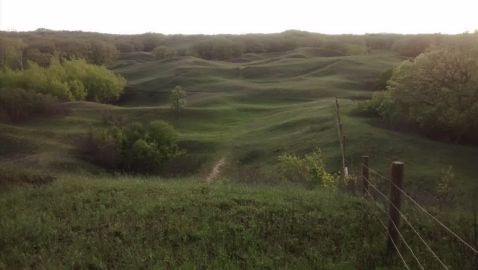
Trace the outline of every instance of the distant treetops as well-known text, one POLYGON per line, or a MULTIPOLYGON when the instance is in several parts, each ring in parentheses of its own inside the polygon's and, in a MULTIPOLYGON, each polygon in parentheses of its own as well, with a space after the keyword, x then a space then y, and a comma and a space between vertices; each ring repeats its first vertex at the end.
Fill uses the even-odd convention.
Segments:
POLYGON ((347 55, 356 55, 367 54, 370 49, 393 50, 405 57, 415 57, 426 50, 431 44, 438 44, 450 36, 439 34, 404 35, 386 33, 358 35, 327 35, 295 30, 288 30, 282 33, 270 34, 220 35, 165 35, 157 33, 146 33, 138 35, 118 35, 76 31, 56 31, 40 28, 36 31, 30 32, 0 32, 0 68, 9 67, 13 69, 23 68, 28 61, 32 61, 43 67, 48 67, 54 55, 69 60, 73 58, 84 59, 90 64, 103 65, 111 64, 121 53, 140 52, 151 52, 154 57, 159 60, 172 57, 189 55, 199 57, 204 59, 223 60, 234 58, 246 53, 269 53, 293 50, 302 47, 314 47, 327 49, 347 55))

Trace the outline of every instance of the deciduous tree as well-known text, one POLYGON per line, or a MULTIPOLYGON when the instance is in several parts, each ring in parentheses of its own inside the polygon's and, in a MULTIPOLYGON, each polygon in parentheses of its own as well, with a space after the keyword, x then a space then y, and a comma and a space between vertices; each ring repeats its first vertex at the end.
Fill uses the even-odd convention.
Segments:
POLYGON ((179 115, 181 110, 185 107, 186 103, 186 93, 182 88, 181 86, 177 86, 171 91, 170 100, 171 107, 176 113, 176 118, 179 119, 179 115))
POLYGON ((173 50, 166 46, 158 46, 160 47, 156 47, 152 52, 154 58, 159 60, 173 57, 175 53, 174 50, 173 50))
POLYGON ((413 61, 404 61, 394 72, 388 86, 389 95, 381 96, 382 100, 378 109, 382 116, 389 119, 416 122, 426 131, 439 130, 448 134, 452 134, 458 141, 464 134, 469 136, 478 130, 478 34, 464 34, 433 47, 419 56, 413 61))

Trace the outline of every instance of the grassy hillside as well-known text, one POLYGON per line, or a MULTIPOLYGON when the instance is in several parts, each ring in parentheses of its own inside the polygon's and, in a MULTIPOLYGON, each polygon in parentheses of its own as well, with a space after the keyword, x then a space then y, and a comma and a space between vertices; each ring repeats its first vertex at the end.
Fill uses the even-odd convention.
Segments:
MULTIPOLYGON (((79 160, 75 153, 76 143, 89 124, 100 127, 105 109, 110 114, 122 116, 126 122, 137 121, 145 123, 157 119, 163 119, 172 123, 180 133, 180 146, 203 160, 204 165, 200 173, 207 174, 215 160, 225 157, 232 163, 239 161, 244 164, 258 166, 267 170, 273 170, 277 163, 277 156, 284 152, 304 154, 320 147, 328 171, 338 171, 340 167, 340 152, 336 132, 333 103, 335 96, 371 95, 363 81, 374 78, 384 69, 398 64, 400 59, 388 52, 377 51, 365 56, 340 56, 320 49, 303 48, 295 51, 278 54, 259 54, 251 61, 239 63, 207 61, 191 57, 180 57, 158 61, 148 60, 142 52, 125 55, 116 64, 115 71, 128 78, 128 86, 120 106, 102 105, 84 102, 69 103, 70 112, 66 116, 46 119, 35 119, 19 125, 1 125, 2 137, 6 143, 1 146, 0 161, 9 166, 26 167, 54 174, 77 172, 102 172, 99 168, 79 160), (169 91, 176 85, 180 85, 187 91, 188 108, 183 112, 180 120, 176 121, 168 108, 169 91), (288 57, 300 54, 305 58, 288 57)), ((342 119, 347 140, 347 157, 353 173, 358 172, 361 155, 370 155, 372 164, 376 170, 386 175, 390 162, 394 160, 406 161, 407 180, 405 184, 408 189, 432 194, 435 190, 443 168, 454 167, 456 182, 453 188, 456 194, 473 193, 477 186, 474 180, 473 162, 478 150, 474 148, 430 141, 422 137, 394 132, 378 127, 374 120, 356 116, 351 113, 357 103, 347 99, 341 99, 342 119)), ((244 59, 252 58, 249 53, 244 59)))
MULTIPOLYGON (((89 178, 75 177, 62 179, 42 188, 13 190, 0 195, 0 268, 7 269, 31 268, 116 269, 140 268, 145 269, 209 269, 251 269, 403 269, 402 261, 395 255, 386 253, 383 228, 376 218, 372 204, 360 198, 354 198, 343 194, 319 190, 307 191, 300 187, 288 186, 277 187, 228 184, 217 183, 210 185, 184 180, 169 181, 153 179, 123 178, 89 178)), ((420 222, 420 229, 431 233, 423 236, 451 268, 456 265, 454 243, 435 230, 431 223, 420 222)), ((438 264, 430 254, 417 252, 427 269, 437 269, 438 264)), ((408 227, 404 227, 403 232, 414 248, 419 248, 419 241, 408 227)), ((411 267, 418 267, 403 247, 402 252, 411 267)))
POLYGON ((145 62, 136 60, 121 60, 114 70, 127 78, 129 86, 122 105, 135 106, 147 104, 152 105, 152 99, 160 100, 164 99, 163 92, 169 92, 175 85, 181 85, 187 92, 242 94, 272 98, 300 100, 304 98, 308 100, 339 95, 360 95, 365 93, 369 90, 364 83, 368 80, 375 79, 382 70, 392 67, 398 64, 399 59, 393 54, 379 51, 367 56, 337 56, 323 57, 329 53, 318 49, 308 48, 304 48, 291 52, 259 55, 247 54, 243 59, 249 59, 254 55, 256 60, 239 63, 208 61, 189 56, 162 60, 145 62), (298 58, 288 56, 299 54, 304 57, 298 58))

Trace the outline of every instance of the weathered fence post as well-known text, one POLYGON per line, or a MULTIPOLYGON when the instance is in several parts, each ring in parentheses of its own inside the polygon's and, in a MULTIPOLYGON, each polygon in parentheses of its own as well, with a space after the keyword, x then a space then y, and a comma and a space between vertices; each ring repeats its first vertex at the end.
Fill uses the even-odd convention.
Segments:
POLYGON ((337 97, 336 98, 336 107, 337 123, 341 124, 339 123, 341 123, 340 114, 340 105, 339 105, 337 97))
POLYGON ((342 159, 342 167, 340 179, 340 184, 343 188, 344 187, 345 181, 345 161, 345 156, 344 158, 345 152, 345 136, 342 135, 342 126, 340 118, 340 107, 338 102, 338 98, 336 96, 336 116, 337 124, 338 136, 340 144, 342 159))
POLYGON ((388 224, 388 240, 387 245, 389 251, 393 250, 394 246, 393 242, 397 243, 398 235, 398 229, 400 224, 400 220, 401 214, 400 215, 401 203, 401 193, 404 171, 404 163, 398 161, 392 162, 391 167, 390 199, 389 207, 388 211, 389 215, 388 224))
POLYGON ((344 160, 344 165, 346 165, 346 155, 345 157, 346 149, 346 137, 344 134, 342 137, 342 152, 344 153, 342 153, 344 160))
POLYGON ((364 196, 367 196, 369 192, 368 182, 369 180, 369 167, 368 169, 369 163, 369 156, 362 156, 362 174, 363 192, 364 196))

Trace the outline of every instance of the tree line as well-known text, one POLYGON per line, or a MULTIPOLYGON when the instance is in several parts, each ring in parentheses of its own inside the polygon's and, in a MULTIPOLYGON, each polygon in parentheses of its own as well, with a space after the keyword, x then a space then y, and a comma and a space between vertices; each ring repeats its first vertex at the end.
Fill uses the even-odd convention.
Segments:
POLYGON ((356 55, 365 54, 371 49, 392 50, 406 57, 415 57, 422 53, 432 44, 439 44, 449 36, 438 34, 404 35, 383 33, 379 34, 351 35, 328 35, 295 30, 289 30, 281 33, 271 34, 215 35, 166 35, 158 33, 148 33, 133 35, 119 35, 77 31, 55 31, 39 27, 36 31, 26 32, 0 32, 0 68, 22 69, 28 61, 32 61, 46 68, 50 63, 52 56, 57 55, 66 59, 79 58, 85 59, 89 64, 104 65, 110 64, 119 57, 120 53, 139 52, 152 52, 156 59, 162 59, 177 56, 191 55, 206 59, 225 60, 237 57, 245 53, 271 53, 291 50, 302 47, 317 47, 336 51, 345 55, 356 55))
POLYGON ((116 75, 103 66, 88 64, 86 60, 73 58, 69 60, 53 56, 49 67, 44 68, 33 62, 28 62, 28 68, 15 70, 7 68, 0 73, 0 88, 28 90, 40 94, 51 95, 62 101, 87 100, 98 102, 110 103, 116 101, 123 92, 126 81, 122 76, 116 75))

